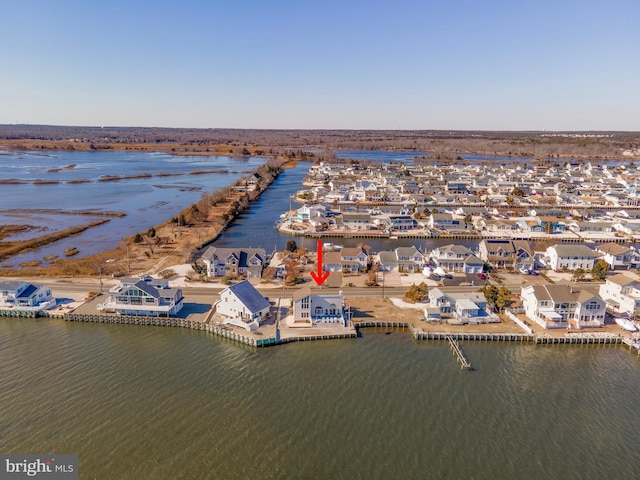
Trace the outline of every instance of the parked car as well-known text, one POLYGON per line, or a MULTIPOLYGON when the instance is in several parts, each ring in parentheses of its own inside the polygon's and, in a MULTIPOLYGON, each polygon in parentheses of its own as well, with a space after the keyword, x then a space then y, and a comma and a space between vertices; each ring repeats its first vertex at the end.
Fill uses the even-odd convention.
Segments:
POLYGON ((529 275, 531 275, 535 276, 539 275, 537 271, 533 270, 529 270, 529 275))
POLYGON ((478 277, 481 279, 485 279, 487 278, 487 274, 483 273, 478 273, 478 277))

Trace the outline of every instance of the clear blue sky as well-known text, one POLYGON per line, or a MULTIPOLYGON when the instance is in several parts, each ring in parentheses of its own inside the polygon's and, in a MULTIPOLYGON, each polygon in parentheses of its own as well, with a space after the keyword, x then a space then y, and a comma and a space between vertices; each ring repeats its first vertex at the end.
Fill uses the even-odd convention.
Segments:
POLYGON ((392 0, 285 0, 135 1, 65 1, 3 0, 0 17, 0 123, 27 123, 69 125, 266 128, 552 130, 640 130, 640 0, 526 0, 392 0))

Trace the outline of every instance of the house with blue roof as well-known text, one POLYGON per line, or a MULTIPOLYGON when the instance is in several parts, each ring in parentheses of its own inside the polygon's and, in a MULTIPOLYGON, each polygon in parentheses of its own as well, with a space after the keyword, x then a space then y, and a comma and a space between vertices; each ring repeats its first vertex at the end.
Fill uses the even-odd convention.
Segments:
POLYGON ((0 308, 8 309, 8 308, 20 310, 43 310, 55 306, 56 302, 52 295, 51 289, 44 285, 35 285, 27 282, 17 281, 8 281, 6 282, 0 282, 0 308))
POLYGON ((260 325, 262 321, 269 317, 271 304, 249 281, 245 280, 236 284, 229 286, 220 292, 220 299, 215 305, 216 313, 220 315, 223 319, 223 323, 241 327, 251 332, 257 329, 260 325))

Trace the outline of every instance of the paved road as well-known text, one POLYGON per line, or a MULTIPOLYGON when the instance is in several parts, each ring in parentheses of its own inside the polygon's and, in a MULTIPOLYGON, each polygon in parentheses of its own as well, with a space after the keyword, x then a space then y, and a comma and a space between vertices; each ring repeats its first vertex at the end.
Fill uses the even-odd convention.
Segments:
MULTIPOLYGON (((51 287, 55 296, 56 292, 75 293, 81 296, 91 291, 100 292, 100 281, 96 278, 50 279, 35 278, 23 280, 35 283, 44 283, 51 287)), ((336 288, 316 287, 310 289, 313 293, 328 292, 326 293, 342 291, 346 297, 399 297, 404 295, 409 287, 386 286, 383 288, 379 287, 344 287, 340 289, 336 288)), ((224 287, 220 286, 190 286, 182 288, 185 295, 202 298, 204 300, 216 297, 224 287)), ((287 297, 291 296, 300 287, 272 288, 263 288, 257 287, 267 297, 277 297, 283 295, 287 297)), ((456 292, 475 291, 480 288, 480 284, 472 286, 448 286, 447 290, 456 292)), ((110 278, 104 280, 102 289, 103 293, 107 293, 110 287, 118 283, 115 279, 110 278)), ((521 284, 514 285, 504 284, 514 293, 519 293, 521 284)))

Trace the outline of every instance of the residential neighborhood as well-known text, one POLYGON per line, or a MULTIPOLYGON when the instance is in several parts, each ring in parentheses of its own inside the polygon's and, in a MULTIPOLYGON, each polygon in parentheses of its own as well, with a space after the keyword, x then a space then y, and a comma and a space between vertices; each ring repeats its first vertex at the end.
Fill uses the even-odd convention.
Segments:
POLYGON ((342 163, 320 162, 310 168, 304 184, 307 188, 298 192, 295 200, 303 205, 282 214, 279 226, 281 233, 299 236, 335 235, 377 238, 387 237, 435 238, 445 236, 498 239, 533 240, 550 236, 562 241, 595 241, 601 243, 640 239, 640 212, 635 208, 639 205, 640 171, 636 165, 598 163, 586 160, 581 162, 573 161, 565 164, 536 162, 439 164, 435 162, 409 164, 360 162, 342 163))

